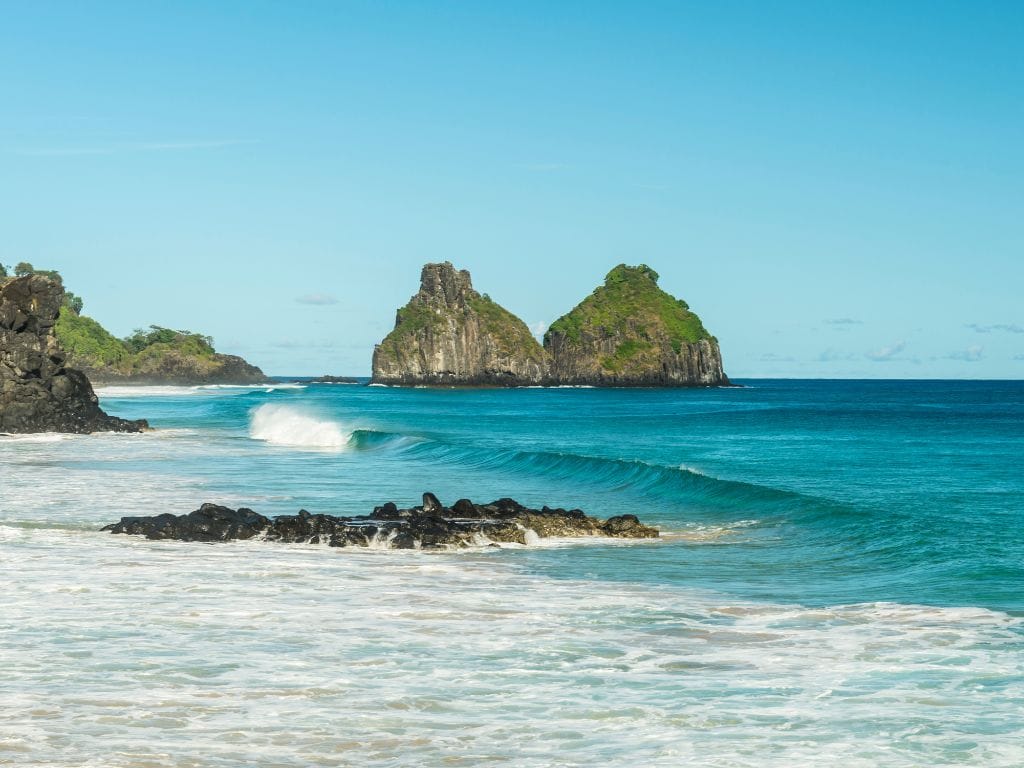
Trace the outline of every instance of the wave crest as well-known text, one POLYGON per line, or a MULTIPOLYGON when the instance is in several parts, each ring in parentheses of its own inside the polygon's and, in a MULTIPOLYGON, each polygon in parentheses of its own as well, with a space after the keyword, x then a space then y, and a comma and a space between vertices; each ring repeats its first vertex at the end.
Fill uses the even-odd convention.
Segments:
POLYGON ((251 438, 277 445, 310 448, 342 449, 346 447, 352 434, 338 422, 308 414, 293 406, 267 403, 256 408, 251 412, 249 433, 251 438))

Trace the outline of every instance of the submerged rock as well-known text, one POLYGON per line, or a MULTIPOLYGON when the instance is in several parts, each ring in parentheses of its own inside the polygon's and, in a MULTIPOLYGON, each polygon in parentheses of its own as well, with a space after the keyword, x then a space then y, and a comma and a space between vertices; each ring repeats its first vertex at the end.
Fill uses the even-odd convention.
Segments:
POLYGON ((294 543, 322 543, 338 547, 355 546, 406 549, 447 549, 498 543, 528 544, 532 538, 575 537, 658 538, 658 530, 644 525, 633 515, 615 516, 603 522, 576 509, 548 508, 530 509, 507 497, 481 506, 463 498, 449 508, 442 505, 435 495, 424 493, 422 505, 401 510, 392 501, 376 507, 370 515, 349 517, 315 514, 302 510, 298 514, 268 518, 245 508, 233 509, 213 504, 203 504, 200 509, 185 515, 164 514, 150 517, 125 517, 101 530, 117 533, 143 535, 150 539, 171 539, 185 541, 222 541, 260 537, 270 541, 294 543))
POLYGON ((358 379, 353 377, 329 375, 323 375, 307 381, 296 380, 296 383, 325 384, 345 384, 347 385, 359 383, 358 379))
POLYGON ((0 432, 26 433, 50 431, 76 433, 103 431, 137 432, 149 426, 144 420, 131 421, 109 416, 100 409, 97 398, 87 377, 79 370, 65 367, 66 358, 54 335, 54 327, 61 309, 64 292, 59 281, 41 274, 34 274, 0 283, 0 432))
POLYGON ((426 264, 422 269, 420 290, 397 314, 395 327, 375 349, 372 362, 372 382, 381 384, 471 386, 516 386, 542 383, 547 373, 546 354, 523 321, 484 295, 473 289, 469 272, 455 269, 450 262, 426 264))
POLYGON ((551 379, 554 384, 570 385, 664 387, 728 385, 717 340, 710 334, 684 301, 675 298, 657 286, 658 274, 647 265, 629 266, 622 264, 609 271, 604 283, 570 312, 553 322, 545 335, 544 346, 551 358, 551 379))

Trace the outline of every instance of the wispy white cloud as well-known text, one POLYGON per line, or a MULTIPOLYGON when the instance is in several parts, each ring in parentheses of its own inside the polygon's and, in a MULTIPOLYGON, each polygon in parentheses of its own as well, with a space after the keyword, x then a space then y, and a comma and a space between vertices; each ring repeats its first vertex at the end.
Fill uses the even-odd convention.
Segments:
POLYGON ((1015 334, 1024 334, 1024 327, 1017 324, 1002 323, 987 325, 983 325, 975 323, 971 323, 964 326, 973 330, 978 333, 990 333, 994 331, 1002 331, 1015 334))
POLYGON ((159 152, 168 152, 218 149, 259 143, 259 140, 241 139, 229 139, 225 140, 197 140, 175 141, 129 142, 92 146, 16 148, 7 150, 11 154, 30 157, 47 157, 109 155, 128 153, 159 152))
POLYGON ((857 358, 856 354, 838 351, 832 348, 828 348, 821 353, 818 357, 818 362, 832 362, 853 360, 857 358))
POLYGON ((906 347, 905 341, 900 341, 876 350, 865 353, 865 357, 870 360, 877 362, 883 362, 895 359, 906 347))
POLYGON ((831 326, 838 330, 845 330, 851 326, 864 324, 862 320, 846 317, 843 318, 827 319, 822 322, 827 325, 831 326))
POLYGON ((764 362, 796 362, 795 357, 781 355, 769 352, 761 355, 760 360, 764 362))
POLYGON ((334 305, 338 303, 338 299, 332 295, 323 293, 313 293, 297 297, 295 301, 300 304, 320 306, 334 305))
POLYGON ((548 328, 550 324, 545 321, 539 321, 528 324, 528 327, 532 334, 537 338, 541 338, 548 328))
POLYGON ((973 345, 964 350, 955 351, 947 355, 947 359, 969 362, 977 362, 983 358, 984 347, 980 345, 973 345))

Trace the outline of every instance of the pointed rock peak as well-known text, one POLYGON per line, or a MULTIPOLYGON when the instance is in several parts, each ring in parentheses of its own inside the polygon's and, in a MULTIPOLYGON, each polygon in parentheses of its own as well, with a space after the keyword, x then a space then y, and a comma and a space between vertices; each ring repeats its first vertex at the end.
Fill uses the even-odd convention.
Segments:
POLYGON ((630 282, 637 282, 648 281, 656 286, 660 275, 656 271, 645 264, 641 264, 636 266, 631 266, 624 264, 619 264, 608 273, 605 279, 605 285, 610 286, 621 283, 630 282))
POLYGON ((466 299, 477 295, 472 286, 470 273, 466 270, 457 270, 451 262, 447 262, 425 264, 421 273, 420 296, 426 299, 441 299, 447 304, 451 305, 464 303, 466 299))

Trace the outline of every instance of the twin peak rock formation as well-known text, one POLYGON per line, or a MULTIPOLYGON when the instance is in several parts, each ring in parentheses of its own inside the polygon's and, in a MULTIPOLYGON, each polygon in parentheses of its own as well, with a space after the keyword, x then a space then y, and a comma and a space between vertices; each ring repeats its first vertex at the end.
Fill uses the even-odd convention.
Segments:
POLYGON ((482 386, 575 385, 634 387, 684 387, 729 385, 723 369, 718 343, 684 301, 676 299, 658 287, 658 273, 646 266, 619 265, 609 272, 603 285, 548 328, 541 346, 523 321, 472 287, 470 274, 446 262, 424 265, 419 292, 398 311, 394 330, 374 349, 372 382, 387 385, 482 386))

